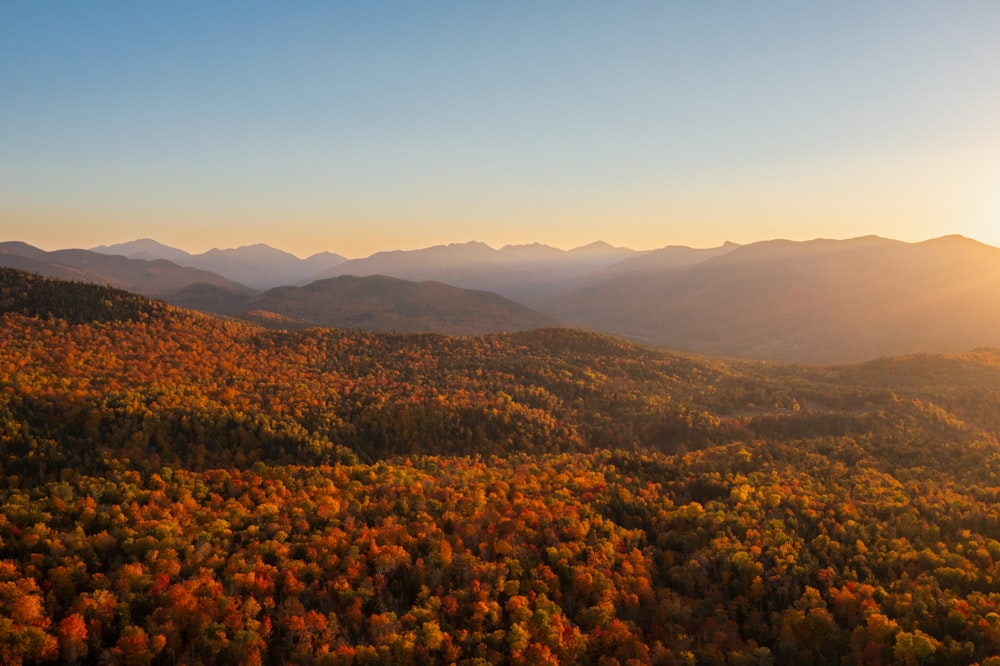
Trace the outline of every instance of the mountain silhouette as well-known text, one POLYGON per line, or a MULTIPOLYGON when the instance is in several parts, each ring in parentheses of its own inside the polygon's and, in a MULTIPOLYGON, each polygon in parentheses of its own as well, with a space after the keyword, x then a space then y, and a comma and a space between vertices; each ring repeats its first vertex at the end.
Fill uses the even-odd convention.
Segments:
POLYGON ((556 290, 584 284, 609 266, 643 253, 626 248, 618 248, 599 242, 567 251, 541 244, 509 245, 497 250, 479 241, 459 244, 441 245, 417 250, 380 252, 363 259, 350 260, 313 276, 317 279, 347 275, 367 276, 384 275, 415 281, 437 281, 463 288, 492 291, 515 300, 522 301, 556 290))
POLYGON ((322 252, 303 259, 264 244, 256 244, 229 249, 213 249, 201 254, 193 255, 150 239, 143 239, 115 245, 94 247, 94 252, 144 259, 166 259, 178 264, 213 272, 258 290, 264 290, 277 286, 297 284, 317 273, 346 261, 345 257, 329 252, 322 252))
POLYGON ((614 273, 597 284, 534 301, 531 305, 564 321, 655 345, 712 354, 787 361, 828 362, 852 361, 913 352, 961 352, 979 346, 1000 343, 1000 250, 957 235, 913 244, 871 236, 849 240, 767 241, 740 247, 690 266, 614 273))
POLYGON ((70 249, 48 252, 21 242, 0 242, 0 266, 19 269, 50 277, 109 285, 150 296, 160 296, 177 291, 194 284, 205 284, 243 294, 253 293, 251 289, 244 285, 208 271, 178 265, 165 259, 152 260, 105 254, 79 249, 70 249))
POLYGON ((527 330, 557 325, 556 320, 490 292, 462 289, 435 282, 412 282, 384 276, 342 276, 318 281, 302 287, 279 287, 255 296, 237 293, 228 289, 206 285, 193 285, 164 299, 175 305, 247 319, 268 326, 282 328, 300 328, 318 326, 369 330, 380 332, 429 332, 453 335, 479 334, 494 332, 527 330))

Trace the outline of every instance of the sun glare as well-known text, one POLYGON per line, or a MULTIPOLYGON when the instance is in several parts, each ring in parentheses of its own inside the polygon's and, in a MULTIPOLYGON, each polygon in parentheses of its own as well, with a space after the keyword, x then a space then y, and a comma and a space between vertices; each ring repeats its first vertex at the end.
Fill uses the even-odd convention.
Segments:
POLYGON ((987 244, 1000 247, 1000 166, 994 172, 992 177, 986 180, 981 190, 980 201, 974 212, 974 220, 970 228, 968 235, 973 238, 987 244))

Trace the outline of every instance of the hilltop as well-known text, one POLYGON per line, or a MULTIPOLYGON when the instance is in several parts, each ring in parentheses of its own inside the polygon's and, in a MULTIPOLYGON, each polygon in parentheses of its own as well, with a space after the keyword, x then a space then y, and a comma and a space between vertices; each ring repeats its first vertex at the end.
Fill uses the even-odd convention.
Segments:
POLYGON ((170 303, 209 312, 238 317, 271 327, 296 329, 319 326, 365 330, 379 332, 427 332, 456 335, 525 330, 556 325, 556 320, 493 293, 459 288, 435 282, 414 282, 382 276, 359 277, 343 276, 338 278, 318 280, 302 287, 278 287, 253 296, 204 285, 193 285, 165 298, 170 303))

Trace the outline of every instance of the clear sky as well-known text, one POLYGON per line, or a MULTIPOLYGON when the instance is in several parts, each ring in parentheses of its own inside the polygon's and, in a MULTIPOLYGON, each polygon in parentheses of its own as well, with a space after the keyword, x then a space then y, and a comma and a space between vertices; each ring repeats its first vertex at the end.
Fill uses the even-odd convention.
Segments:
POLYGON ((643 250, 676 243, 701 247, 774 238, 848 237, 873 234, 914 241, 958 232, 1000 246, 1000 2, 895 0, 836 2, 195 2, 73 2, 6 0, 0 3, 0 240, 22 240, 47 249, 90 246, 148 237, 195 252, 262 241, 303 256, 326 249, 357 258, 379 250, 478 240, 496 246, 537 241, 568 249, 599 239, 643 250))

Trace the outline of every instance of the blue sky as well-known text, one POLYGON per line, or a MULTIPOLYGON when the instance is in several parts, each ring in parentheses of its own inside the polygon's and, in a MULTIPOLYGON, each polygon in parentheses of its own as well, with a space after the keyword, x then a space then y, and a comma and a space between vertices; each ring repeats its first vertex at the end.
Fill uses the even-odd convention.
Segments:
POLYGON ((643 249, 675 244, 702 246, 775 238, 847 237, 872 233, 913 241, 957 232, 1000 246, 1000 39, 1000 4, 993 2, 472 3, 8 2, 0 5, 0 235, 54 249, 151 237, 193 251, 263 242, 303 255, 324 249, 360 257, 378 250, 477 240, 496 245, 539 241, 568 249, 597 239, 643 249))

